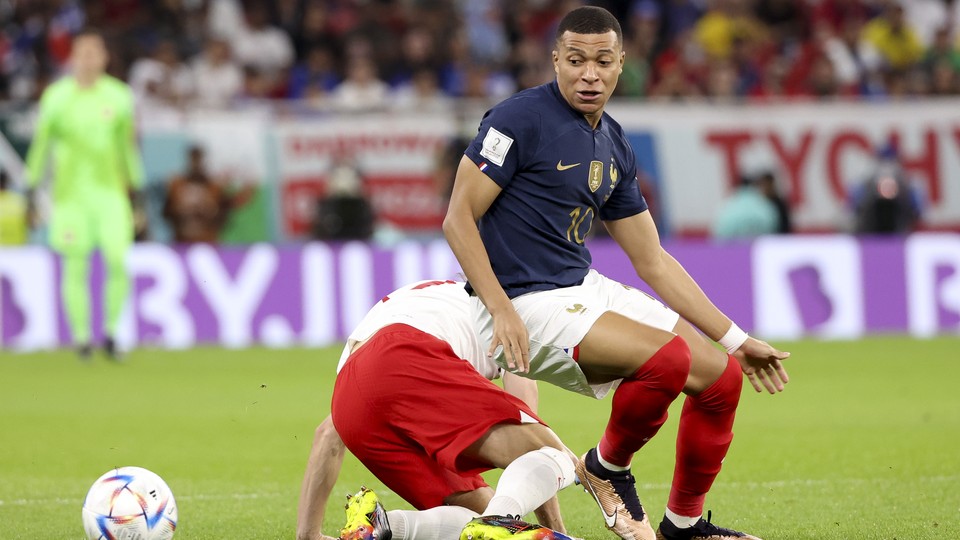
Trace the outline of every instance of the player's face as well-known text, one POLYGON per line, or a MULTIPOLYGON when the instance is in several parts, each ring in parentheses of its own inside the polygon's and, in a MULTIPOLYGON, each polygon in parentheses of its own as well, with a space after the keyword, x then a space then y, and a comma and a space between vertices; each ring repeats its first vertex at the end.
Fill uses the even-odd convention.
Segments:
POLYGON ((81 35, 75 39, 72 45, 70 61, 74 73, 79 76, 97 76, 103 73, 107 66, 108 56, 105 44, 101 37, 94 35, 81 35))
POLYGON ((583 115, 596 127, 605 105, 615 88, 623 66, 624 55, 615 31, 611 30, 604 34, 580 34, 567 31, 561 37, 553 54, 554 65, 560 92, 571 106, 583 115))

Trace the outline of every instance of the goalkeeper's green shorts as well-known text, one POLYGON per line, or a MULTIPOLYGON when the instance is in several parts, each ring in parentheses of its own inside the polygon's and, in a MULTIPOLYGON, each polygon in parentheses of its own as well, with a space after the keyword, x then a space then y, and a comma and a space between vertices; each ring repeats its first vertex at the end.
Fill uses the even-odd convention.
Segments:
POLYGON ((56 201, 53 205, 49 231, 49 239, 51 247, 58 252, 65 255, 83 255, 91 253, 94 249, 99 248, 107 255, 127 250, 133 242, 134 234, 134 226, 132 210, 129 200, 126 196, 109 194, 98 197, 95 202, 81 201, 56 201))

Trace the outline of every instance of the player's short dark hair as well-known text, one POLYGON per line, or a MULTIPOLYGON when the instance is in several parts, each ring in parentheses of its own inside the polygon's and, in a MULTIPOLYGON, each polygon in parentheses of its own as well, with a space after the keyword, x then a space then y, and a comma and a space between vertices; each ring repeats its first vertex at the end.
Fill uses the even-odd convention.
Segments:
POLYGON ((579 34, 604 34, 612 30, 616 33, 618 43, 622 44, 623 39, 621 26, 617 19, 610 12, 603 8, 595 6, 585 6, 570 11, 561 21, 557 29, 556 36, 557 43, 566 31, 579 34))

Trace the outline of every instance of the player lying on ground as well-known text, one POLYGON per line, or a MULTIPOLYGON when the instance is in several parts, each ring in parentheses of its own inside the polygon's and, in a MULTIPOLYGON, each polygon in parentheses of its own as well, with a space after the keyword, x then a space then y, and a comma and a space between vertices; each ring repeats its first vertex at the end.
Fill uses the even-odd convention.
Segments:
MULTIPOLYGON (((346 446, 379 480, 420 511, 381 511, 372 492, 363 491, 348 504, 348 522, 340 538, 377 538, 446 540, 460 535, 462 529, 474 540, 506 534, 510 521, 470 521, 478 516, 521 516, 536 510, 541 523, 563 533, 564 528, 554 494, 573 482, 576 458, 550 429, 536 418, 536 383, 504 372, 504 391, 489 381, 502 373, 483 351, 474 328, 470 302, 461 282, 427 282, 396 290, 371 309, 350 336, 340 361, 333 395, 331 416, 318 427, 303 482, 298 511, 298 539, 324 539, 321 529, 325 506, 339 472, 346 446), (494 493, 478 473, 495 467, 505 469, 494 493)), ((562 538, 551 531, 539 531, 536 536, 515 536, 519 538, 562 538)))
POLYGON ((622 129, 604 110, 624 64, 621 26, 609 12, 599 7, 582 7, 569 12, 559 23, 553 57, 556 81, 519 92, 488 111, 459 166, 443 231, 478 299, 477 308, 489 329, 491 351, 502 344, 510 365, 526 372, 530 339, 577 351, 567 368, 595 385, 618 381, 608 425, 597 447, 583 455, 577 474, 597 500, 609 527, 623 538, 680 540, 741 538, 747 535, 712 525, 701 518, 706 495, 719 471, 733 436, 732 428, 744 372, 758 391, 764 386, 772 393, 783 389, 788 377, 780 361, 789 355, 749 336, 716 308, 680 264, 661 247, 656 229, 637 184, 637 158, 622 129), (680 417, 675 474, 665 516, 655 533, 639 501, 630 468, 633 455, 656 433, 666 419, 668 408, 681 392, 688 394, 680 417), (625 252, 638 275, 676 312, 591 270, 591 255, 583 242, 597 216, 625 252), (698 329, 727 348, 726 355, 697 333, 698 329))

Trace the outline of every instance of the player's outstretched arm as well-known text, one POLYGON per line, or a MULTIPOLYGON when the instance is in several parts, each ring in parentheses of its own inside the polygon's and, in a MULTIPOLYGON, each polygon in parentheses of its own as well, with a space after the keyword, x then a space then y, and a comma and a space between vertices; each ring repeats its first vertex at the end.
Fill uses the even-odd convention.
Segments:
POLYGON ((298 508, 296 539, 301 540, 333 540, 333 538, 322 533, 322 526, 327 502, 339 475, 346 449, 333 424, 332 419, 329 415, 317 428, 302 485, 298 508))
POLYGON ((470 284, 493 317, 493 336, 488 354, 492 355, 498 346, 502 346, 509 367, 524 371, 529 370, 529 341, 527 329, 500 285, 493 271, 489 257, 480 235, 477 223, 500 193, 502 189, 481 171, 470 159, 464 156, 459 165, 447 213, 443 223, 444 234, 470 284))
POLYGON ((725 315, 713 304, 695 281, 673 257, 662 248, 655 225, 647 210, 638 214, 623 219, 604 222, 611 235, 625 251, 639 277, 651 287, 667 304, 711 339, 720 342, 740 361, 742 369, 756 390, 761 392, 761 385, 771 392, 781 391, 788 378, 781 361, 789 357, 789 353, 780 351, 761 341, 748 337, 725 315), (734 339, 733 345, 728 345, 731 334, 740 334, 740 339, 734 339))

